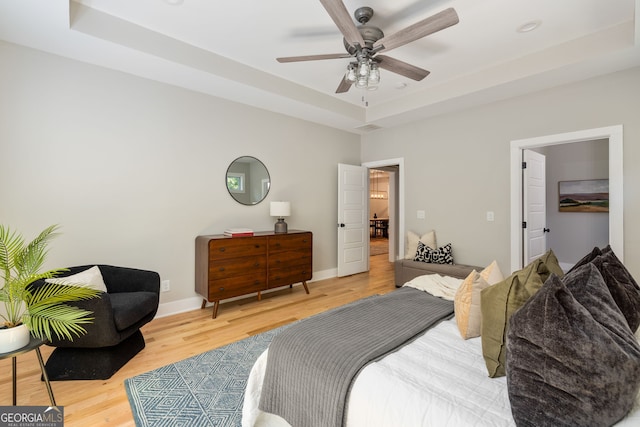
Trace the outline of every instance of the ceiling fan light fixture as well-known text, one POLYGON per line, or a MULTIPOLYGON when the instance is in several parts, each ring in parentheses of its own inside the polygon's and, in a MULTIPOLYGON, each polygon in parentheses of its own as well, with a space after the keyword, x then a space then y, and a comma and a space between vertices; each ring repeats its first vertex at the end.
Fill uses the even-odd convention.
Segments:
POLYGON ((361 89, 366 88, 368 85, 368 80, 366 76, 359 76, 355 84, 356 88, 361 89))
POLYGON ((365 60, 360 61, 358 65, 358 76, 363 77, 368 77, 370 72, 370 69, 369 60, 365 59, 365 60))
POLYGON ((367 89, 376 90, 380 80, 380 71, 377 62, 367 57, 360 57, 357 62, 353 62, 348 65, 344 80, 355 85, 356 88, 361 89, 367 89))
POLYGON ((345 80, 353 84, 357 81, 356 69, 356 65, 352 63, 350 65, 349 63, 345 76, 345 80))
POLYGON ((380 81, 380 73, 378 65, 375 62, 371 64, 369 77, 368 79, 370 87, 372 85, 377 87, 380 81))

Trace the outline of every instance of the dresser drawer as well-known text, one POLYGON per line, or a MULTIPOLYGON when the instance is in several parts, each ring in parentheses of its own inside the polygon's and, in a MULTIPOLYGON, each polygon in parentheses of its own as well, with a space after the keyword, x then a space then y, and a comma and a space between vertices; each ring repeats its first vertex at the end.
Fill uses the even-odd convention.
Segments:
POLYGON ((308 249, 302 249, 298 251, 279 252, 271 254, 269 254, 269 261, 268 261, 270 269, 277 268, 281 268, 285 266, 311 265, 312 253, 310 248, 308 249))
POLYGON ((266 270, 266 255, 258 255, 258 256, 223 259, 210 262, 209 269, 209 279, 218 279, 247 274, 261 272, 263 275, 266 270))
POLYGON ((210 280, 209 283, 209 300, 218 300, 261 291, 266 289, 266 284, 264 272, 256 272, 256 273, 239 276, 210 280))
POLYGON ((273 288, 310 280, 312 276, 311 269, 304 265, 303 266, 280 268, 282 269, 274 269, 269 271, 269 288, 273 288))
POLYGON ((295 234, 286 234, 269 237, 269 254, 285 251, 307 249, 311 250, 312 244, 312 233, 297 233, 295 234))
POLYGON ((266 254, 267 248, 267 237, 249 237, 247 238, 241 237, 213 240, 209 241, 209 259, 213 261, 221 259, 244 257, 266 254))

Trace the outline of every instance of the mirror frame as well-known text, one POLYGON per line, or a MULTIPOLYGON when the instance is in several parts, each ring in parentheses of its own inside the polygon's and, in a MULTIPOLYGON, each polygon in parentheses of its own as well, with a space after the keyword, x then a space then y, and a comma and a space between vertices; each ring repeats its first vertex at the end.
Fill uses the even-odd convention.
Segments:
MULTIPOLYGON (((237 202, 246 206, 253 206, 258 204, 266 198, 271 188, 271 180, 269 172, 264 163, 257 158, 252 156, 240 156, 232 161, 228 167, 225 176, 225 186, 230 196, 237 202), (251 177, 247 177, 245 173, 232 171, 234 167, 245 163, 250 164, 254 164, 260 168, 259 172, 264 171, 265 178, 260 177, 260 189, 252 188, 252 182, 251 177), (241 189, 237 191, 233 191, 229 186, 229 177, 235 177, 240 179, 240 183, 241 189)), ((254 181, 253 186, 257 184, 254 181)))

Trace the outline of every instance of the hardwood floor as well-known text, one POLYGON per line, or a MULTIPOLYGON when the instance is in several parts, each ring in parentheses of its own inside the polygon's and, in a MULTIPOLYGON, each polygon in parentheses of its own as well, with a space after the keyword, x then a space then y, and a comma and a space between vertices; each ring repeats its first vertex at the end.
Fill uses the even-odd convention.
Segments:
MULTIPOLYGON (((370 271, 352 276, 309 283, 310 296, 305 293, 301 285, 264 294, 261 302, 252 297, 221 304, 217 319, 211 319, 211 307, 153 320, 142 329, 146 342, 146 348, 108 380, 84 381, 57 381, 51 383, 57 404, 64 407, 66 427, 81 426, 135 426, 124 386, 125 379, 279 326, 295 321, 373 294, 388 292, 396 288, 393 282, 393 264, 389 263, 386 256, 371 256, 370 271)), ((17 357, 17 405, 50 405, 45 385, 40 379, 40 370, 35 351, 17 357)), ((0 360, 0 406, 12 404, 11 359, 0 360)), ((42 346, 41 351, 45 361, 52 351, 52 347, 42 346)))

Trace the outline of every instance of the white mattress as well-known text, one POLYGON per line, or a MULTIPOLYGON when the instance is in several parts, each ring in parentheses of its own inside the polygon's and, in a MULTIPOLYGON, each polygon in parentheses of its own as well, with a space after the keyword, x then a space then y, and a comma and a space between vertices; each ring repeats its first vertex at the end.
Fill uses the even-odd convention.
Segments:
MULTIPOLYGON (((346 427, 433 426, 515 426, 511 413, 505 377, 493 379, 488 377, 482 353, 480 337, 464 341, 460 336, 455 322, 455 318, 440 324, 408 345, 378 361, 366 366, 356 378, 349 397, 346 423, 346 427)), ((289 426, 281 417, 263 413, 258 410, 260 391, 266 360, 266 351, 255 364, 250 375, 245 396, 242 426, 274 427, 289 426)), ((636 399, 634 410, 617 426, 640 426, 640 400, 636 399)))

